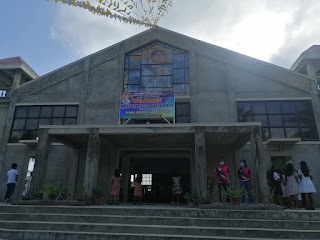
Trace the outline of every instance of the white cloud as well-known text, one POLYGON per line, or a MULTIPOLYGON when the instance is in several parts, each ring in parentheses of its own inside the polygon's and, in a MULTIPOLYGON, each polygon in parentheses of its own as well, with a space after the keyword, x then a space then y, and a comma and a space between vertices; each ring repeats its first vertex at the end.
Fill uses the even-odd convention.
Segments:
MULTIPOLYGON (((318 16, 320 9, 320 2, 316 0, 303 1, 299 0, 227 0, 203 0, 199 1, 183 0, 174 0, 173 7, 165 17, 160 21, 159 25, 172 30, 219 46, 286 67, 290 67, 299 54, 313 44, 319 44, 320 33, 319 29, 320 23, 318 16)), ((128 25, 103 17, 95 16, 85 10, 60 5, 59 12, 51 29, 51 37, 66 44, 80 57, 85 56, 145 30, 147 28, 136 26, 128 25)))

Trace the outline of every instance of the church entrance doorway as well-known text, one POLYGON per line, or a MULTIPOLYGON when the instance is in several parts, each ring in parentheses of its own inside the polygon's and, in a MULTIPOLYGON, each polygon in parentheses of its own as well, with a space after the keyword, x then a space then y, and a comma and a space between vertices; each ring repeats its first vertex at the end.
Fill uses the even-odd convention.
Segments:
POLYGON ((128 189, 128 202, 134 202, 134 181, 139 171, 142 175, 142 203, 171 203, 173 198, 172 193, 173 181, 172 177, 180 177, 180 184, 182 189, 182 193, 180 196, 180 204, 185 202, 183 196, 186 192, 190 192, 190 159, 186 158, 131 158, 129 164, 130 181, 128 189))

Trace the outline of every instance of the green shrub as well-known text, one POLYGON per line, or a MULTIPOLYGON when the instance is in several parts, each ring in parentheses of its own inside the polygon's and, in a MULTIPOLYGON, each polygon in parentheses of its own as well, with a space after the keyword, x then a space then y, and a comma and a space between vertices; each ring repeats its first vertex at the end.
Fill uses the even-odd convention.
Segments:
POLYGON ((232 199, 240 199, 241 197, 241 196, 245 195, 245 190, 244 186, 238 186, 234 187, 228 187, 227 190, 225 190, 226 195, 232 199))
POLYGON ((55 200, 60 193, 61 192, 61 188, 60 185, 44 185, 43 187, 43 191, 39 192, 45 194, 46 194, 50 200, 55 200))

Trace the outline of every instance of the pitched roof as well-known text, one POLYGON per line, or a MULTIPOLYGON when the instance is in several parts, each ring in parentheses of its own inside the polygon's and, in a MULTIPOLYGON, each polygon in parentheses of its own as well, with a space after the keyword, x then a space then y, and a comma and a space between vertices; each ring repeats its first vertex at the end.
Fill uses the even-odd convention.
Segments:
POLYGON ((302 53, 300 55, 298 58, 293 64, 290 69, 294 71, 298 71, 305 65, 305 61, 303 60, 320 60, 320 45, 313 45, 302 53))
MULTIPOLYGON (((18 56, 19 57, 14 57, 2 59, 0 59, 0 65, 3 64, 3 65, 8 64, 19 64, 24 65, 27 69, 31 71, 33 75, 36 75, 34 76, 38 77, 38 74, 25 62, 22 58, 18 56)), ((18 65, 17 68, 19 68, 18 65)))

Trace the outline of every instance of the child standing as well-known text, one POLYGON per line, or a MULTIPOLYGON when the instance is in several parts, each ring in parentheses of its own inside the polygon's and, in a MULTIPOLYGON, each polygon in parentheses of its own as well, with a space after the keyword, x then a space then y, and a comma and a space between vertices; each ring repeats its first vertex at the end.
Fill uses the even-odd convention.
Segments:
POLYGON ((180 183, 180 176, 175 176, 177 177, 172 177, 173 183, 172 191, 173 199, 172 203, 175 203, 175 200, 177 204, 179 204, 180 194, 182 193, 182 189, 180 183))
POLYGON ((141 185, 142 180, 142 176, 141 172, 138 172, 138 173, 134 181, 134 194, 135 200, 134 204, 138 204, 137 203, 139 199, 139 205, 141 205, 142 197, 142 183, 141 185))
POLYGON ((116 169, 113 178, 112 176, 111 185, 111 199, 110 203, 112 204, 113 203, 117 205, 119 204, 119 200, 120 186, 121 177, 120 176, 120 170, 118 169, 116 169))

